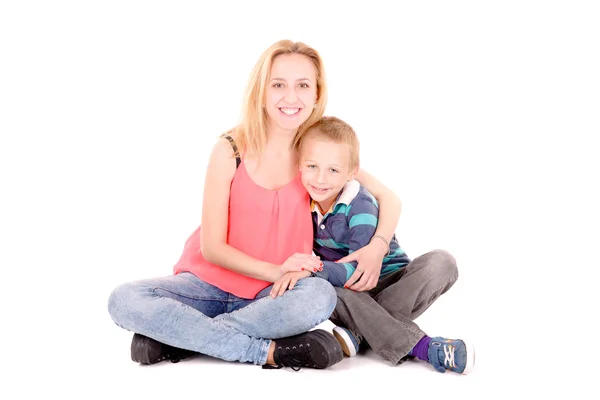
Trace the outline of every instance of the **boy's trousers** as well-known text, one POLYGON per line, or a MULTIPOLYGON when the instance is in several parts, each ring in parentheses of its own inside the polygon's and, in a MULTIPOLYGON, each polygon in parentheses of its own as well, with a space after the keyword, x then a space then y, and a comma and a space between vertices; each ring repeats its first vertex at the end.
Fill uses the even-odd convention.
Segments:
POLYGON ((361 335, 375 352, 395 365, 405 360, 408 353, 425 334, 413 321, 427 309, 437 298, 448 290, 458 278, 458 271, 454 257, 446 251, 435 250, 416 258, 403 268, 380 279, 376 287, 369 291, 357 292, 347 289, 335 287, 338 297, 336 308, 330 318, 334 324, 343 326, 361 335))

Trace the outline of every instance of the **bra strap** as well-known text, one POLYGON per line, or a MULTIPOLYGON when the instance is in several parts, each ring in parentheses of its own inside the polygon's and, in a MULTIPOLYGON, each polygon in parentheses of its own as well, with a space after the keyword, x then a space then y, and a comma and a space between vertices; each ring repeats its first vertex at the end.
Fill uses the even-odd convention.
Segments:
POLYGON ((235 157, 236 157, 236 169, 238 168, 241 162, 241 160, 239 152, 236 144, 232 137, 228 135, 223 135, 223 137, 227 139, 230 143, 233 149, 235 157))

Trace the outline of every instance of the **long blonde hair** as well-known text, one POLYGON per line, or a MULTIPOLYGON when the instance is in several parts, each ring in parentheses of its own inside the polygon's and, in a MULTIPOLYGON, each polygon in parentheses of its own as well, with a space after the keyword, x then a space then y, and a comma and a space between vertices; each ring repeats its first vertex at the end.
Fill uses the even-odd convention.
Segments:
POLYGON ((267 84, 274 59, 278 56, 284 54, 299 54, 309 57, 315 66, 317 77, 317 99, 314 109, 309 117, 299 128, 294 140, 294 147, 309 126, 321 119, 324 113, 327 101, 327 87, 322 59, 318 52, 314 49, 301 42, 293 42, 289 40, 281 40, 272 45, 263 53, 254 67, 244 97, 244 104, 241 123, 229 133, 235 133, 236 142, 242 153, 259 158, 267 140, 267 120, 268 116, 264 108, 267 84))

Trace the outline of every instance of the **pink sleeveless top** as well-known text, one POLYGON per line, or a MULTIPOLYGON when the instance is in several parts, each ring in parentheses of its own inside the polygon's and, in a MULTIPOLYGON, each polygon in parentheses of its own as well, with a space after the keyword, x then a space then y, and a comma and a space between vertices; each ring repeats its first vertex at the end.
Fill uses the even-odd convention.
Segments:
MULTIPOLYGON (((312 253, 313 230, 310 209, 309 195, 301 183, 299 174, 285 186, 277 190, 269 190, 255 184, 250 177, 242 161, 237 169, 231 184, 229 207, 229 223, 227 239, 228 244, 257 259, 275 264, 281 264, 295 253, 312 253)), ((210 263, 204 259, 201 253, 201 227, 198 227, 186 241, 183 252, 178 262, 174 267, 174 275, 186 271, 192 273, 202 280, 232 294, 242 298, 251 299, 271 283, 246 276, 210 263)))

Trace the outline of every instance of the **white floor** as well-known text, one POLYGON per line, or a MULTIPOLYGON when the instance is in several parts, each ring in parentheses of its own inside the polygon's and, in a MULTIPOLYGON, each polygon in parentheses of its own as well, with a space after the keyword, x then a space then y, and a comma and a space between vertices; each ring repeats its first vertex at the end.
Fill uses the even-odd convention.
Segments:
MULTIPOLYGON (((215 390, 222 390, 224 398, 256 398, 275 397, 294 398, 342 396, 352 398, 360 396, 398 396, 415 395, 421 398, 447 397, 449 393, 462 392, 461 399, 470 394, 486 394, 485 388, 498 376, 490 371, 494 366, 488 364, 483 349, 475 371, 467 376, 451 373, 439 374, 426 363, 413 361, 394 368, 369 350, 365 353, 344 360, 327 370, 302 369, 299 373, 290 369, 264 370, 257 366, 227 362, 204 356, 174 364, 165 362, 152 366, 139 366, 128 360, 128 346, 131 334, 113 331, 110 335, 113 348, 106 349, 107 362, 110 367, 110 378, 116 385, 122 382, 123 395, 128 394, 132 397, 143 393, 157 399, 161 395, 173 395, 184 392, 191 396, 203 396, 202 392, 208 390, 216 396, 215 390)), ((324 323, 321 327, 330 328, 330 323, 324 323)), ((103 388, 108 394, 113 391, 108 388, 103 388)))
MULTIPOLYGON (((412 361, 393 367, 370 351, 344 360, 327 370, 264 370, 254 365, 223 361, 204 356, 176 363, 164 362, 151 366, 142 366, 130 361, 129 348, 132 334, 116 326, 109 317, 105 302, 114 282, 91 288, 75 288, 69 293, 59 292, 50 284, 46 286, 47 300, 42 295, 34 305, 39 312, 26 320, 4 315, 4 321, 25 321, 24 329, 6 331, 16 336, 5 342, 5 390, 15 394, 7 398, 39 398, 50 395, 70 399, 97 399, 234 398, 246 399, 327 397, 340 396, 347 398, 402 398, 408 396, 421 399, 455 398, 460 399, 500 398, 520 394, 519 398, 533 397, 554 393, 565 394, 581 392, 584 387, 571 382, 588 382, 583 376, 594 371, 573 360, 587 350, 571 340, 578 338, 557 325, 557 337, 545 335, 553 325, 547 322, 549 311, 540 308, 535 312, 517 312, 520 298, 514 286, 501 296, 497 287, 503 283, 499 279, 496 286, 474 285, 472 273, 464 273, 452 289, 441 297, 416 321, 428 334, 462 338, 474 342, 477 356, 474 372, 466 376, 450 372, 438 373, 428 364, 420 361, 412 361)), ((327 322, 320 326, 329 330, 332 326, 327 322)))
MULTIPOLYGON (((481 321, 471 314, 471 307, 460 292, 473 293, 459 282, 416 321, 433 335, 468 336, 477 346, 477 360, 475 369, 468 377, 449 372, 441 374, 424 362, 414 361, 393 367, 370 351, 344 360, 327 370, 303 369, 297 373, 290 369, 264 370, 255 365, 227 362, 204 356, 176 363, 164 362, 151 366, 140 366, 129 359, 130 333, 114 325, 99 300, 97 310, 71 322, 74 330, 49 333, 59 343, 56 356, 44 363, 36 363, 38 381, 20 385, 26 393, 56 393, 66 398, 125 398, 156 399, 184 397, 195 398, 242 398, 246 399, 327 397, 340 396, 349 398, 386 396, 392 398, 410 396, 421 398, 476 398, 487 395, 498 381, 511 375, 506 368, 505 350, 484 333, 491 328, 485 315, 481 321), (78 323, 88 330, 73 327, 78 323)), ((319 327, 329 329, 333 326, 328 320, 319 327)))

